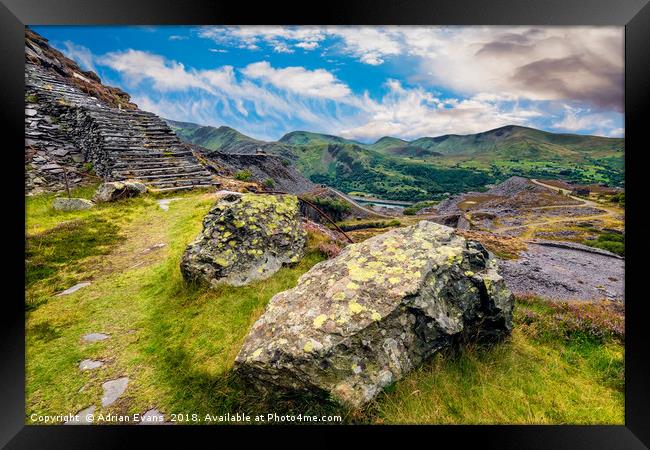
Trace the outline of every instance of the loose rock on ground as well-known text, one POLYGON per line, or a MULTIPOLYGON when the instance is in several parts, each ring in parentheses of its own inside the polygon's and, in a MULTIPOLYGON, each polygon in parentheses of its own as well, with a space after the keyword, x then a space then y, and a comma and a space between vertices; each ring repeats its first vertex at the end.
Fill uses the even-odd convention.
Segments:
POLYGON ((108 381, 102 384, 104 392, 101 402, 103 407, 108 406, 115 402, 122 394, 125 390, 127 386, 129 381, 129 377, 122 377, 117 379, 108 381))
POLYGON ((92 208, 95 204, 91 201, 86 199, 80 198, 75 198, 59 197, 54 200, 52 205, 53 209, 61 211, 69 211, 84 210, 92 208))
POLYGON ((138 196, 148 191, 144 183, 128 181, 123 182, 106 182, 101 185, 96 192, 94 198, 94 202, 110 202, 125 198, 138 196))

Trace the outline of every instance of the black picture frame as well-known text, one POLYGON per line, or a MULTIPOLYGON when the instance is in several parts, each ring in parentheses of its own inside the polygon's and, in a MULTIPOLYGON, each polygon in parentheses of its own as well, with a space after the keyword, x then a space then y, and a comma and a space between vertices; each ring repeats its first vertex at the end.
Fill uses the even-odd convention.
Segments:
MULTIPOLYGON (((188 443, 198 432, 208 434, 208 442, 226 445, 223 433, 236 433, 240 438, 273 434, 285 427, 124 427, 120 426, 54 427, 25 425, 25 382, 24 303, 20 301, 25 268, 20 262, 24 254, 24 200, 24 162, 21 149, 24 145, 24 25, 181 24, 213 24, 236 25, 250 24, 427 25, 610 25, 625 26, 625 148, 627 210, 626 215, 626 289, 625 418, 625 426, 434 426, 402 427, 382 426, 335 427, 336 431, 358 434, 381 440, 398 431, 404 444, 423 439, 436 445, 449 440, 456 447, 471 444, 481 448, 630 449, 650 447, 650 356, 647 333, 648 306, 644 293, 643 269, 646 264, 648 219, 644 207, 644 170, 645 116, 650 90, 650 8, 647 0, 508 0, 396 1, 386 0, 328 1, 319 5, 264 2, 253 5, 248 2, 203 1, 105 0, 89 2, 82 0, 0 0, 1 67, 0 72, 0 116, 8 131, 2 135, 3 152, 2 167, 4 199, 11 201, 11 207, 5 214, 3 304, 4 325, 1 329, 0 444, 10 448, 106 448, 125 447, 137 436, 168 441, 170 434, 188 443)), ((305 445, 327 439, 334 427, 291 427, 291 441, 305 445)))

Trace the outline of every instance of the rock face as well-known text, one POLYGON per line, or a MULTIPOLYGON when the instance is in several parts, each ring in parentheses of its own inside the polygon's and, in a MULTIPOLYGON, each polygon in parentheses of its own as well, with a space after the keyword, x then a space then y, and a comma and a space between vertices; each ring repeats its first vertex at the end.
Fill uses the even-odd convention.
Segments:
POLYGON ((52 205, 53 209, 63 211, 68 211, 83 210, 91 208, 95 205, 93 202, 89 200, 81 198, 74 198, 60 197, 55 199, 52 205))
POLYGON ((51 47, 44 38, 26 28, 25 37, 25 150, 26 192, 32 194, 64 190, 65 185, 78 186, 96 180, 96 175, 107 181, 119 181, 136 178, 155 189, 174 190, 213 186, 215 181, 208 171, 193 154, 192 150, 178 138, 162 119, 152 113, 140 110, 130 100, 128 95, 119 89, 102 84, 96 74, 84 71, 73 61, 51 47))
POLYGON ((287 164, 286 160, 276 155, 264 154, 242 154, 226 153, 213 150, 202 149, 196 148, 203 156, 223 169, 221 172, 228 176, 232 176, 240 170, 249 170, 252 175, 252 179, 264 184, 269 180, 273 181, 272 185, 267 186, 270 190, 281 191, 293 194, 302 194, 310 191, 314 189, 315 185, 298 172, 293 166, 287 164))
POLYGON ((130 181, 125 181, 123 182, 107 182, 102 184, 95 193, 94 200, 96 202, 111 202, 119 199, 138 196, 146 192, 147 188, 143 183, 130 181))
POLYGON ((202 231, 195 241, 188 246, 182 258, 181 269, 184 278, 189 281, 204 281, 214 286, 223 283, 238 286, 244 285, 254 280, 265 279, 280 269, 283 264, 298 262, 303 255, 306 237, 298 212, 298 201, 296 197, 288 195, 284 196, 245 194, 224 191, 221 198, 204 218, 202 231))
POLYGON ((509 334, 512 326, 513 297, 496 271, 494 260, 481 245, 455 234, 452 228, 424 221, 416 225, 395 230, 347 247, 338 257, 319 263, 300 278, 296 287, 274 296, 261 317, 253 326, 235 361, 235 369, 241 379, 261 391, 287 391, 327 395, 344 404, 357 407, 374 398, 382 389, 425 361, 437 351, 458 341, 470 340, 493 341, 509 334))

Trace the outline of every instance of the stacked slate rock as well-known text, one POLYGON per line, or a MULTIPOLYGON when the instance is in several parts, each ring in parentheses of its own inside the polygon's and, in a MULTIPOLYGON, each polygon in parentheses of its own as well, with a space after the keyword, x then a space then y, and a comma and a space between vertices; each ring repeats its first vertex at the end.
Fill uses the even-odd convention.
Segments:
MULTIPOLYGON (((65 77, 60 68, 62 63, 46 56, 53 54, 45 42, 26 39, 27 62, 25 66, 26 86, 26 108, 25 112, 27 191, 31 193, 62 190, 64 186, 64 165, 67 172, 70 187, 79 184, 85 172, 91 171, 108 181, 136 179, 155 189, 171 190, 213 186, 214 182, 210 174, 194 155, 189 147, 181 142, 163 120, 154 114, 134 108, 125 109, 107 103, 82 91, 71 77, 65 77)), ((73 72, 73 77, 88 80, 80 69, 73 72)), ((66 67, 78 67, 68 59, 66 67)))

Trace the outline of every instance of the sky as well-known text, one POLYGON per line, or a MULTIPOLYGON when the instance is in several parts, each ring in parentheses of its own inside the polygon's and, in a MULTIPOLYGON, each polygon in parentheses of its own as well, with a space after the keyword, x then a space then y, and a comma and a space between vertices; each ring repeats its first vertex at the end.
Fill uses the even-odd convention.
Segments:
POLYGON ((223 27, 211 26, 33 26, 34 30, 86 70, 94 70, 105 84, 117 86, 128 92, 139 107, 170 119, 214 126, 227 125, 257 139, 276 140, 289 131, 301 130, 331 134, 370 143, 386 135, 411 140, 419 137, 475 133, 511 124, 534 127, 548 131, 618 137, 624 136, 623 91, 624 31, 623 27, 560 27, 396 26, 390 27, 262 26, 223 27))

